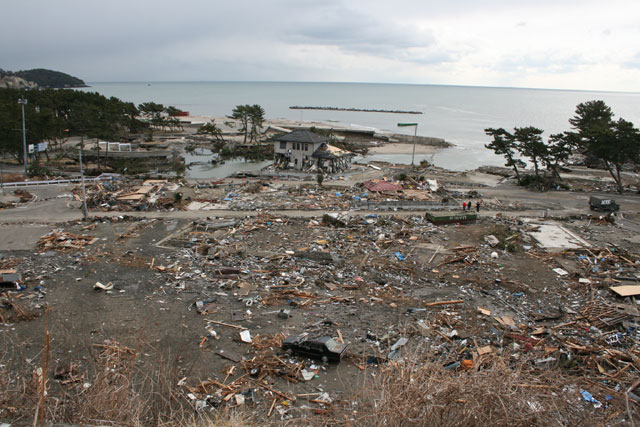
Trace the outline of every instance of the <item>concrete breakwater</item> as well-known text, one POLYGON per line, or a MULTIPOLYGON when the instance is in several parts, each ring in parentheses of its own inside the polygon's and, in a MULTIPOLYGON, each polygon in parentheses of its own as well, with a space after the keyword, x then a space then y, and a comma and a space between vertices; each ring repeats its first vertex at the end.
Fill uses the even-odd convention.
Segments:
POLYGON ((354 108, 331 107, 323 106, 290 106, 289 109, 302 110, 321 110, 338 111, 361 112, 385 113, 402 114, 424 114, 420 111, 400 110, 372 109, 354 108))

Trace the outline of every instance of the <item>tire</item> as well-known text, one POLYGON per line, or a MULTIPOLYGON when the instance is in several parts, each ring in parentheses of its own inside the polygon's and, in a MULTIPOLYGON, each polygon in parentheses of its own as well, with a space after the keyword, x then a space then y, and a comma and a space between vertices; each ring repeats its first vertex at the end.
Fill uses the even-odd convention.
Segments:
POLYGON ((322 356, 321 360, 322 360, 323 363, 327 363, 329 359, 328 358, 327 356, 322 356))

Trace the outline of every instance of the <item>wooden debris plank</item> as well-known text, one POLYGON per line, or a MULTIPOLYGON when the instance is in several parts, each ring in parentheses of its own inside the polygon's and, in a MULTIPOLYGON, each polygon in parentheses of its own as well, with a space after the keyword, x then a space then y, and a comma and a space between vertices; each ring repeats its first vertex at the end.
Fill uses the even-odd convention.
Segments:
POLYGON ((435 268, 437 268, 445 265, 450 264, 457 262, 462 261, 465 259, 465 256, 459 256, 461 257, 456 257, 452 259, 443 261, 434 267, 435 268))
POLYGON ((489 316, 491 315, 491 310, 485 308, 479 307, 478 306, 477 311, 480 313, 484 315, 489 316))
POLYGON ((287 395, 278 391, 264 383, 260 382, 256 382, 257 385, 277 395, 290 401, 295 401, 295 398, 287 395))
POLYGON ((459 304, 464 303, 464 300, 451 300, 447 301, 440 301, 428 303, 425 305, 429 307, 433 306, 446 305, 455 304, 459 304))
POLYGON ((640 295, 640 285, 625 285, 621 286, 614 286, 610 287, 610 289, 619 295, 624 297, 631 296, 635 296, 640 295))
POLYGON ((242 330, 247 330, 248 328, 236 325, 226 323, 218 321, 207 319, 206 321, 210 323, 212 323, 223 326, 234 328, 242 330))
POLYGON ((271 416, 273 410, 277 401, 277 398, 274 398, 270 408, 267 415, 267 418, 271 416))
POLYGON ((491 346, 489 344, 488 346, 480 347, 477 348, 477 351, 480 356, 491 353, 493 351, 491 346))
POLYGON ((428 263, 430 264, 438 253, 442 247, 443 246, 438 246, 434 252, 432 256, 429 260, 428 263))

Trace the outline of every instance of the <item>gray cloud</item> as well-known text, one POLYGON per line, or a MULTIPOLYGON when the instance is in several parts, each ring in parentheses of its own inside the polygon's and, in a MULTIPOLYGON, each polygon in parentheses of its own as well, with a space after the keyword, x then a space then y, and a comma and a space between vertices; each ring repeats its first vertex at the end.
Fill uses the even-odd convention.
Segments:
POLYGON ((581 66, 593 64, 593 61, 589 61, 579 54, 567 54, 563 52, 557 52, 550 50, 546 52, 532 53, 503 57, 496 65, 495 69, 503 72, 514 73, 566 73, 578 70, 581 66))
POLYGON ((388 19, 372 16, 360 11, 338 5, 322 10, 320 15, 312 18, 305 16, 301 19, 288 25, 286 33, 282 34, 282 39, 292 43, 334 47, 347 54, 366 55, 401 61, 430 64, 451 60, 452 55, 438 47, 436 38, 431 31, 421 31, 415 28, 410 24, 402 25, 388 19))
POLYGON ((518 76, 527 76, 580 73, 598 66, 616 66, 630 75, 603 76, 601 81, 640 81, 634 73, 639 69, 640 58, 634 57, 624 63, 610 64, 610 50, 591 42, 594 35, 608 37, 610 45, 622 46, 640 32, 630 13, 601 17, 607 10, 638 8, 633 0, 611 0, 614 4, 605 8, 600 0, 488 0, 480 2, 471 0, 394 0, 271 0, 267 1, 239 0, 232 2, 217 0, 111 0, 107 2, 80 0, 24 0, 4 3, 0 20, 0 67, 13 70, 40 67, 53 68, 76 75, 88 81, 149 80, 302 80, 379 81, 416 83, 483 84, 495 81, 507 84, 518 76), (557 43, 573 38, 585 43, 557 43), (575 10, 581 11, 581 19, 573 19, 575 10), (489 81, 484 76, 487 70, 493 73, 489 81))
POLYGON ((640 52, 638 52, 632 57, 628 60, 623 63, 624 67, 630 69, 640 69, 640 52))

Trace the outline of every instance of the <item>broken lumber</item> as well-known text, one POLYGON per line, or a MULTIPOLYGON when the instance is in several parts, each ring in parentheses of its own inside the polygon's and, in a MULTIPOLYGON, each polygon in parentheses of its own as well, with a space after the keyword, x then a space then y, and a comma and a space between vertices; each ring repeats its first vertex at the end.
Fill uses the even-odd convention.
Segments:
POLYGON ((428 303, 425 305, 429 307, 433 306, 446 305, 455 304, 459 304, 464 303, 464 300, 450 300, 448 301, 441 301, 428 303))

